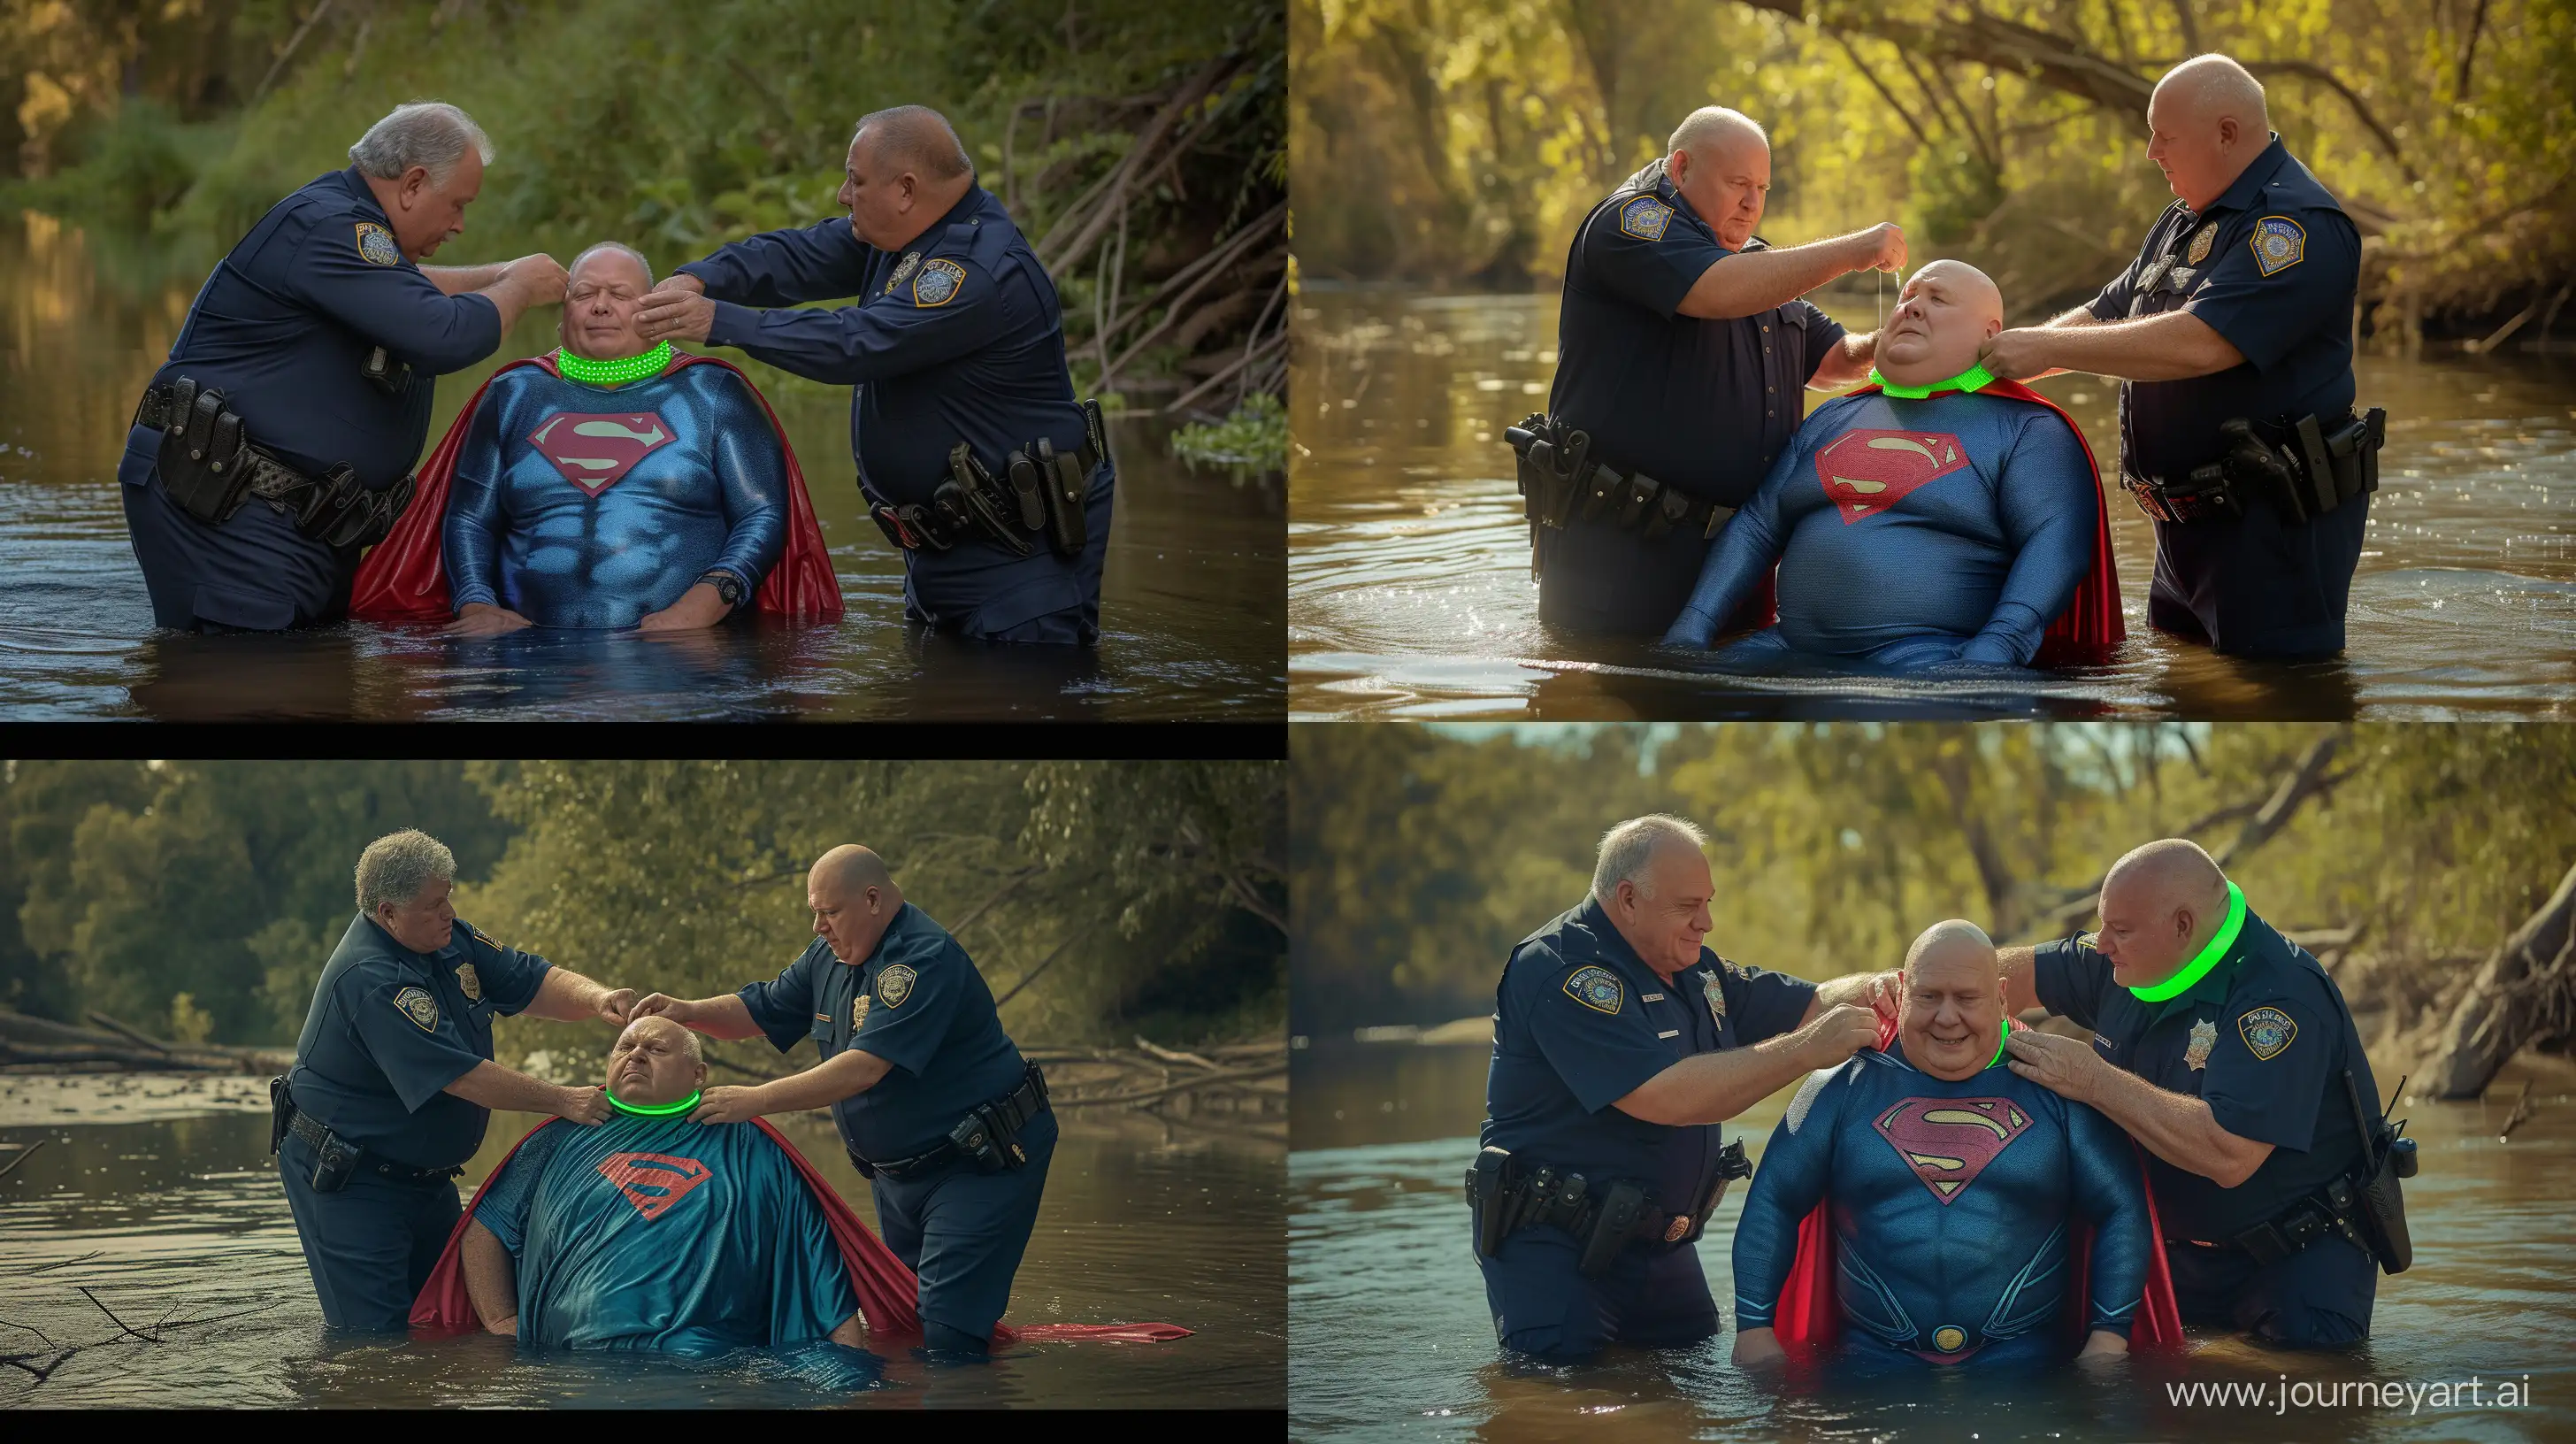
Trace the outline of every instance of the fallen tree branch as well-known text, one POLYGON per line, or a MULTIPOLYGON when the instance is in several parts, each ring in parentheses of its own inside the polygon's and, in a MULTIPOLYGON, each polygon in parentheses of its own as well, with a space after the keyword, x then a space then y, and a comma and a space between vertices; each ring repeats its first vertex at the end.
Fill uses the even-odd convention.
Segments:
POLYGON ((1214 1072, 1221 1071, 1221 1065, 1196 1053, 1164 1048, 1152 1043, 1141 1035, 1136 1035, 1135 1041, 1139 1049, 1156 1058, 1166 1062, 1186 1063, 1214 1072))
POLYGON ((1058 1109, 1103 1105, 1115 1103, 1141 1103, 1218 1084, 1278 1076, 1287 1073, 1287 1064, 1283 1063, 1223 1073, 1199 1076, 1150 1090, 1092 1097, 1054 1098, 1051 1103, 1058 1109))

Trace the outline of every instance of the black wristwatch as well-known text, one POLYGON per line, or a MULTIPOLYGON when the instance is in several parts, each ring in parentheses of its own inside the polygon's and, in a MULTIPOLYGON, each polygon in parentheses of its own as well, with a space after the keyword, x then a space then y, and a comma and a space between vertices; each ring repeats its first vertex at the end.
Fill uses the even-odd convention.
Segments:
POLYGON ((713 585, 728 608, 738 608, 743 601, 745 590, 742 581, 727 570, 711 570, 697 579, 702 583, 713 585))

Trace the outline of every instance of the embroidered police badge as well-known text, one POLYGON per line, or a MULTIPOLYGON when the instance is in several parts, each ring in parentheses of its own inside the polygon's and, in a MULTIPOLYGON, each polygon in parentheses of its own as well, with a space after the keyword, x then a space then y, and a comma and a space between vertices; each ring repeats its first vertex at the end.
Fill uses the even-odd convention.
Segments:
POLYGON ((2257 223, 2251 242, 2261 275, 2267 277, 2296 264, 2304 257, 2305 232, 2297 222, 2283 217, 2264 217, 2257 223))
POLYGON ((1620 210, 1619 228, 1624 234, 1649 241, 1659 241, 1665 235, 1674 212, 1672 208, 1653 196, 1641 196, 1623 205, 1620 210))
POLYGON ((458 964, 455 970, 455 977, 460 989, 470 1002, 479 1002, 483 999, 476 968, 471 962, 458 964))
POLYGON ((2196 1022, 2190 1031, 2188 1044, 2184 1056, 2188 1068, 2195 1071, 2203 1070, 2216 1038, 2216 1030, 2214 1022, 2205 1019, 2196 1022))
POLYGON ((890 276, 884 288, 884 293, 891 294, 894 289, 909 279, 920 264, 921 257, 919 252, 913 252, 904 256, 890 276))
POLYGON ((395 266, 403 259, 393 235, 384 227, 371 222, 360 222, 355 226, 357 251, 365 261, 382 266, 395 266))
POLYGON ((1585 1006, 1602 1013, 1616 1016, 1624 1004, 1624 987, 1615 974, 1599 966, 1588 966, 1579 969, 1567 977, 1562 986, 1566 994, 1585 1006))
POLYGON ((854 1001, 852 1011, 852 1029, 854 1033, 861 1029, 868 1014, 873 1000, 867 993, 861 993, 854 1001))
POLYGON ((432 995, 425 990, 416 986, 400 989, 393 998, 394 1005, 425 1031, 434 1031, 438 1021, 437 1005, 432 995))
POLYGON ((890 1007, 897 1007, 908 997, 916 982, 916 971, 908 966, 896 965, 887 968, 879 975, 876 986, 877 996, 890 1007))
POLYGON ((930 308, 945 305, 961 291, 966 277, 964 269, 952 261, 941 259, 926 263, 912 283, 912 294, 917 307, 930 308))
POLYGON ((2192 238, 2186 257, 2186 264, 2196 267, 2205 260, 2213 245, 2218 227, 2215 220, 2204 224, 2192 238))
POLYGON ((2297 1030, 2295 1020, 2278 1008, 2265 1006, 2251 1010, 2240 1017, 2238 1026, 2248 1048, 2259 1060, 2268 1061, 2280 1054, 2294 1041, 2297 1030))

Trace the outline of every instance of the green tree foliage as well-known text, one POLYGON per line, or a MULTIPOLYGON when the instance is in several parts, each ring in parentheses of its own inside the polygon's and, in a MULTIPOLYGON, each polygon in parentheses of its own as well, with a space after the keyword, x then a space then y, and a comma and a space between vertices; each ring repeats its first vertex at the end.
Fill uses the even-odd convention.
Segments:
MULTIPOLYGON (((1717 887, 1711 945, 1735 960, 1820 977, 1894 965, 1913 934, 1940 917, 1967 916, 2007 939, 2032 939, 2123 850, 2156 836, 2180 834, 2223 849, 2325 728, 2310 726, 1737 726, 1569 731, 1527 745, 1514 733, 1472 739, 1423 728, 1301 728, 1292 748, 1295 1028, 1306 1032, 1393 1021, 1436 1022, 1484 1010, 1511 944, 1584 896, 1598 836, 1614 821, 1648 811, 1676 811, 1707 828, 1717 887)), ((2576 740, 2562 729, 2390 726, 2358 727, 2340 744, 2331 789, 2231 867, 2265 914, 2292 928, 2363 924, 2380 952, 2419 959, 2484 953, 2536 908, 2576 856, 2576 740)))
POLYGON ((1794 243, 1892 218, 1907 223, 1916 261, 1958 255, 1995 273, 2015 311, 2027 315, 2088 295, 2131 257, 2146 224, 2172 197, 2144 153, 2144 101, 2152 80, 2178 59, 2209 49, 2236 55, 2266 81, 2274 126, 2349 206, 2366 237, 2364 291, 2375 330, 2402 341, 2426 315, 2474 318, 2556 292, 2576 266, 2576 2, 2559 0, 2009 0, 1972 6, 1932 0, 1290 0, 1300 274, 1514 288, 1559 274, 1574 221, 1614 183, 1657 153, 1684 112, 1707 102, 1742 108, 1771 128, 1776 165, 1765 236, 1794 243))

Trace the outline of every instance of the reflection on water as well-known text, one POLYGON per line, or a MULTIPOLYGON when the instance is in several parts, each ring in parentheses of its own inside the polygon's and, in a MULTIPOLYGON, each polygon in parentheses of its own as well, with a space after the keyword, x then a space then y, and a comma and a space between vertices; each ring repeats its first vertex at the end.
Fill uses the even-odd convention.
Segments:
MULTIPOLYGON (((467 643, 441 640, 430 630, 349 625, 266 639, 213 639, 155 632, 113 478, 139 388, 167 354, 200 276, 123 290, 99 279, 82 233, 29 213, 0 221, 0 556, 0 716, 23 720, 106 716, 427 719, 467 716, 562 719, 1018 718, 1276 720, 1285 697, 1283 492, 1276 479, 1241 481, 1187 470, 1166 452, 1167 424, 1142 418, 1111 423, 1121 482, 1103 589, 1103 640, 1096 654, 986 646, 926 634, 902 621, 900 560, 862 510, 848 460, 847 392, 796 381, 733 353, 775 405, 806 475, 849 610, 837 626, 736 625, 682 638, 566 633, 467 643)), ((439 382, 432 442, 494 368, 553 345, 553 309, 527 317, 489 363, 439 382)))
MULTIPOLYGON (((2576 1427, 2576 1117, 2568 1069, 2550 1068, 2534 1091, 2547 1102, 2502 1145, 2495 1135, 2511 1106, 2409 1104, 2423 1169, 2405 1188, 2417 1261, 2405 1275, 2380 1279, 2371 1340, 2348 1353, 2283 1354, 2198 1330, 2187 1361, 2124 1361, 2100 1376, 2063 1373, 2006 1387, 1961 1370, 1934 1370, 1867 1387, 1827 1375, 1757 1386, 1728 1362, 1731 1334, 1679 1351, 1612 1350, 1588 1367, 1550 1368, 1502 1361, 1469 1245, 1460 1178, 1473 1155, 1488 1055, 1486 1048, 1394 1046, 1294 1053, 1289 1242, 1291 1433, 1302 1440, 1437 1436, 1513 1440, 1969 1438, 2574 1438, 2576 1427), (2166 1402, 2168 1381, 2278 1384, 2458 1384, 2529 1380, 2529 1406, 2478 1411, 2368 1407, 2238 1406, 2179 1407, 2166 1402)), ((1731 1238, 1744 1195, 1732 1188, 1697 1251, 1724 1318, 1732 1318, 1731 1238)), ((1787 1089, 1747 1113, 1740 1132, 1756 1156, 1791 1095, 1787 1089)))
MULTIPOLYGON (((2563 361, 2508 355, 2473 361, 2360 360, 2360 395, 2391 412, 2382 479, 2352 597, 2345 657, 2320 664, 2255 663, 2229 659, 2147 628, 2143 618, 2154 549, 2151 525, 2123 495, 2110 508, 2130 641, 2109 665, 1974 687, 1843 677, 1728 677, 1639 642, 1568 635, 1538 623, 1526 531, 1502 429, 1544 405, 1555 366, 1556 298, 1315 291, 1300 301, 1294 383, 1290 592, 1291 716, 1307 718, 1509 717, 1583 720, 1849 717, 2182 716, 2198 719, 2564 717, 2576 711, 2576 384, 2563 361)), ((2039 386, 2076 415, 2105 465, 2117 458, 2116 388, 2094 377, 2065 375, 2039 386)), ((1841 318, 1865 330, 1867 306, 1841 318)))
MULTIPOLYGON (((1172 1321, 1199 1332, 1167 1345, 1066 1343, 1014 1346, 983 1366, 934 1366, 902 1347, 869 1357, 834 1348, 732 1357, 710 1367, 650 1356, 531 1355, 493 1336, 421 1341, 327 1337, 267 1147, 265 1089, 254 1079, 218 1090, 157 1075, 83 1079, 0 1077, 0 1142, 45 1144, 0 1180, 0 1321, 0 1356, 46 1352, 38 1335, 86 1347, 39 1384, 25 1368, 0 1368, 0 1408, 235 1404, 812 1407, 852 1400, 892 1405, 1135 1407, 1178 1404, 1276 1409, 1284 1404, 1281 1152, 1276 1144, 1129 1117, 1069 1115, 1007 1318, 1016 1322, 1172 1321), (77 1291, 82 1285, 153 1344, 127 1337, 77 1291)), ((873 1200, 842 1154, 827 1117, 775 1120, 873 1227, 873 1200)), ((470 1192, 535 1119, 500 1114, 461 1183, 470 1192)))

